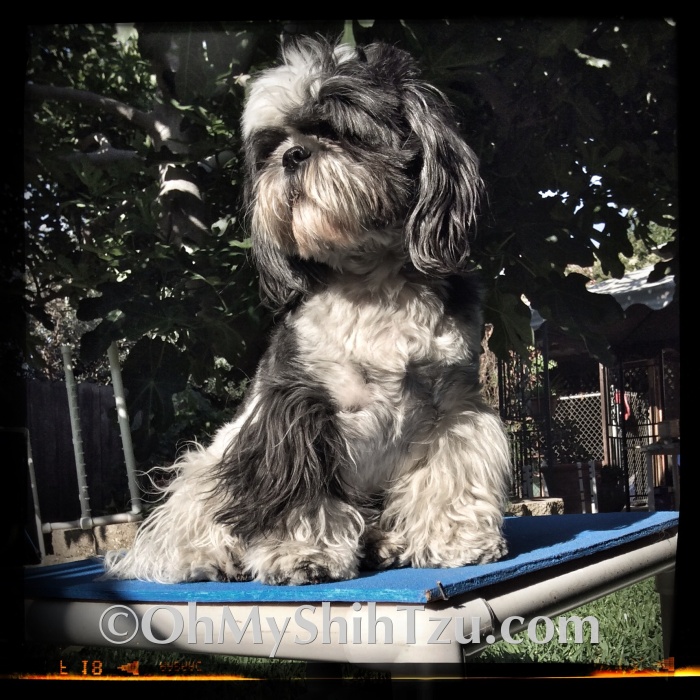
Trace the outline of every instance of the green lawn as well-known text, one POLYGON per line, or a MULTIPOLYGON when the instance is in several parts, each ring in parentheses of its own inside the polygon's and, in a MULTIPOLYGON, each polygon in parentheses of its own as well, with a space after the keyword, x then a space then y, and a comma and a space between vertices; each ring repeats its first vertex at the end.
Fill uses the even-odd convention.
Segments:
MULTIPOLYGON (((556 633, 552 641, 540 644, 530 640, 525 632, 512 636, 521 643, 513 644, 501 640, 467 661, 474 664, 497 663, 572 663, 628 669, 658 669, 663 661, 663 647, 659 596, 655 589, 654 579, 651 578, 576 609, 567 614, 581 617, 594 616, 599 622, 598 644, 590 644, 590 628, 584 625, 584 643, 575 643, 571 628, 566 643, 559 643, 556 633)), ((545 628, 543 622, 538 627, 538 639, 545 639, 545 628)))

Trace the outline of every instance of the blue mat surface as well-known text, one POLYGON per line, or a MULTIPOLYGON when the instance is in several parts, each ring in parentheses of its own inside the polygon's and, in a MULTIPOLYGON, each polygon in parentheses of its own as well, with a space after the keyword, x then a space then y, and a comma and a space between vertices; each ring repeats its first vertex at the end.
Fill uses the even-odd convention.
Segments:
POLYGON ((455 596, 485 586, 613 548, 676 527, 678 523, 678 512, 617 513, 506 518, 504 531, 509 544, 509 555, 496 563, 452 569, 397 569, 379 572, 367 572, 353 580, 306 586, 271 586, 254 582, 161 584, 135 581, 96 580, 104 572, 99 558, 50 566, 27 568, 25 575, 25 597, 112 601, 227 603, 293 603, 323 601, 335 602, 387 602, 421 604, 455 596))

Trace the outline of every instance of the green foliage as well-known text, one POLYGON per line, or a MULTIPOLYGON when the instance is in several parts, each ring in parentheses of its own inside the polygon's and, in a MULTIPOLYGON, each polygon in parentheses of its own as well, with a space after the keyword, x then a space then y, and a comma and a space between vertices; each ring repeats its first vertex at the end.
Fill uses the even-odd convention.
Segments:
POLYGON ((508 347, 523 350, 512 327, 513 311, 523 292, 546 319, 578 336, 586 336, 591 354, 610 361, 605 341, 591 336, 588 324, 598 313, 615 314, 614 303, 598 309, 584 285, 567 282, 564 276, 567 264, 592 265, 598 259, 604 272, 620 278, 625 270, 618 253, 631 254, 628 211, 635 211, 634 238, 645 238, 654 223, 677 228, 675 28, 664 20, 575 19, 515 19, 401 23, 408 36, 407 44, 428 66, 428 78, 439 84, 462 112, 466 137, 479 153, 489 195, 489 208, 484 213, 474 257, 492 283, 500 303, 489 306, 489 319, 494 325, 493 347, 501 357, 508 347), (545 199, 539 193, 554 193, 545 199))
MULTIPOLYGON (((254 371, 270 318, 259 306, 255 273, 249 259, 249 240, 241 225, 238 126, 244 91, 233 79, 247 68, 234 65, 250 54, 255 44, 246 45, 247 32, 237 28, 200 35, 207 43, 207 54, 182 48, 187 31, 165 32, 150 26, 120 42, 115 39, 113 25, 55 25, 29 28, 31 52, 27 77, 37 89, 27 101, 25 224, 27 232, 26 260, 28 268, 27 309, 41 325, 31 324, 32 337, 41 344, 61 333, 62 321, 50 312, 56 300, 66 299, 83 331, 78 343, 83 367, 96 365, 114 340, 130 351, 123 370, 137 455, 145 460, 174 421, 173 395, 216 374, 219 382, 210 415, 227 403, 239 384, 254 371), (156 125, 167 124, 173 137, 165 138, 156 125), (102 153, 96 135, 103 137, 107 150, 102 153), (62 89, 59 93, 44 90, 45 85, 62 89), (228 71, 220 61, 228 53, 228 71), (186 70, 172 71, 180 63, 186 70)), ((46 371, 43 347, 30 348, 30 362, 46 371)))
MULTIPOLYGON (((669 250, 672 258, 675 239, 675 230, 660 226, 652 222, 649 226, 648 235, 639 238, 635 237, 633 230, 627 231, 632 253, 628 256, 620 252, 619 256, 627 272, 637 270, 653 265, 658 266, 655 275, 664 268, 663 263, 669 259, 669 250)), ((583 274, 591 280, 600 281, 610 279, 611 275, 604 273, 600 262, 597 258, 592 266, 584 268, 574 265, 569 265, 569 271, 583 274)))
MULTIPOLYGON (((258 303, 256 276, 248 258, 248 234, 242 221, 239 123, 247 75, 273 61, 280 33, 319 33, 363 43, 381 39, 407 48, 424 64, 424 77, 442 89, 457 107, 465 137, 479 155, 488 193, 472 254, 487 284, 486 320, 494 326, 489 346, 501 357, 532 344, 529 309, 523 301, 523 294, 551 324, 584 339, 592 355, 611 362, 606 340, 590 332, 591 326, 621 313, 613 299, 587 292, 584 275, 569 274, 572 264, 583 270, 599 264, 602 275, 620 276, 641 243, 648 247, 659 226, 666 232, 658 272, 677 272, 676 37, 673 23, 658 19, 504 19, 455 21, 291 22, 273 21, 195 24, 154 23, 117 28, 113 25, 42 25, 29 27, 25 143, 26 309, 44 330, 30 329, 37 343, 58 332, 52 302, 65 300, 85 329, 79 347, 84 366, 93 366, 114 339, 130 353, 127 387, 132 415, 139 415, 138 450, 145 456, 176 417, 167 394, 186 386, 199 392, 213 376, 217 385, 206 392, 213 417, 239 395, 241 382, 253 372, 271 320, 258 303), (158 356, 170 364, 166 372, 156 365, 158 356)), ((31 347, 28 362, 40 368, 45 352, 31 347)))

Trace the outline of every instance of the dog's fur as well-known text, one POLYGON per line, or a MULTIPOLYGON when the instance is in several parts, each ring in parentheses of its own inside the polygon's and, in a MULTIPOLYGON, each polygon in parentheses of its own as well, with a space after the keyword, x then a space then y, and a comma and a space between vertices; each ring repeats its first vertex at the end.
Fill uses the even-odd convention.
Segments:
POLYGON ((482 326, 480 289, 468 270, 468 230, 473 223, 481 185, 475 156, 459 135, 445 96, 419 79, 414 61, 402 50, 376 43, 361 50, 305 38, 284 50, 282 65, 263 72, 253 83, 242 122, 246 153, 253 246, 264 299, 283 315, 236 419, 219 430, 209 447, 193 448, 178 461, 168 495, 143 524, 129 553, 107 555, 107 575, 167 582, 202 580, 256 580, 274 584, 300 584, 354 578, 360 569, 398 566, 449 567, 493 561, 507 552, 500 528, 509 486, 509 449, 500 421, 480 397, 479 370, 482 326))

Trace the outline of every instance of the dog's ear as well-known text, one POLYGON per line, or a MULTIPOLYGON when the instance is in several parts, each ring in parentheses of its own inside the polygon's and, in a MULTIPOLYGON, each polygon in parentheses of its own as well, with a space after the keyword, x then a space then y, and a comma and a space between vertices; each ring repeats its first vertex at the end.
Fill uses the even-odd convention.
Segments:
POLYGON ((277 248, 254 236, 253 241, 253 253, 259 276, 260 295, 264 304, 277 313, 290 310, 312 293, 315 288, 325 280, 325 266, 311 261, 303 260, 295 256, 290 257, 285 255, 277 248))
POLYGON ((404 93, 406 118, 412 132, 417 139, 420 158, 414 206, 406 217, 405 228, 408 251, 416 268, 426 273, 444 275, 463 271, 470 254, 469 233, 475 222, 477 207, 483 185, 478 172, 478 159, 459 134, 446 99, 440 92, 427 85, 415 82, 408 85, 404 93))

